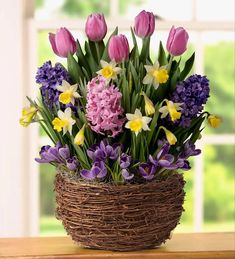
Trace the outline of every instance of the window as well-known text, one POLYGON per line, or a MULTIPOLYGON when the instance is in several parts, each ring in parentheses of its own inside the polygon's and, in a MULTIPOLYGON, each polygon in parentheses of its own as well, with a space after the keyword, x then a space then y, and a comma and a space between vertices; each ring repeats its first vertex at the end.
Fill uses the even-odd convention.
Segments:
MULTIPOLYGON (((133 17, 142 9, 153 11, 157 15, 156 28, 157 34, 153 37, 151 46, 154 50, 157 43, 160 38, 165 42, 171 25, 184 26, 190 33, 189 55, 195 48, 196 54, 196 62, 194 68, 194 73, 206 74, 211 82, 211 98, 207 105, 207 109, 223 117, 223 125, 217 130, 206 128, 198 145, 202 150, 202 155, 192 160, 193 169, 185 173, 186 185, 186 193, 185 210, 181 223, 176 230, 180 232, 199 231, 234 231, 234 224, 233 220, 235 211, 234 204, 234 176, 233 171, 235 167, 234 160, 235 151, 234 146, 235 142, 234 121, 235 117, 234 108, 235 95, 234 90, 234 35, 233 31, 234 7, 234 1, 226 0, 226 6, 223 1, 183 0, 167 0, 163 1, 155 0, 109 0, 100 2, 99 0, 84 1, 64 0, 57 1, 49 0, 37 0, 35 19, 31 20, 31 30, 37 36, 38 50, 38 66, 47 60, 64 62, 53 54, 47 40, 47 31, 53 31, 61 26, 67 26, 80 40, 84 35, 84 26, 87 15, 93 12, 103 12, 108 20, 108 27, 112 29, 117 23, 121 32, 125 33, 133 23, 133 17), (213 4, 213 13, 208 11, 213 4)), ((61 225, 54 217, 53 186, 54 170, 48 166, 42 165, 40 169, 40 206, 41 210, 40 227, 40 235, 46 235, 50 234, 57 235, 65 233, 61 225)), ((47 142, 44 135, 40 133, 40 144, 47 142)))

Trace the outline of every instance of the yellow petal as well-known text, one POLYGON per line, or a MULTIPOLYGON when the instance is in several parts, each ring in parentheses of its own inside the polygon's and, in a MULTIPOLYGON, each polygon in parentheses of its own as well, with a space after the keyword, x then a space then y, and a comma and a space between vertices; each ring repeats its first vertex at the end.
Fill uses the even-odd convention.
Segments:
POLYGON ((177 139, 175 135, 170 131, 165 128, 166 127, 161 126, 160 129, 161 127, 164 131, 166 135, 167 141, 168 141, 170 145, 175 145, 175 144, 177 141, 177 139))
POLYGON ((19 121, 22 126, 26 127, 31 123, 35 116, 37 112, 37 109, 33 106, 29 106, 31 107, 26 107, 22 109, 22 115, 19 121))
POLYGON ((219 117, 215 115, 209 115, 208 120, 209 125, 214 128, 218 128, 221 124, 222 123, 222 119, 219 117))

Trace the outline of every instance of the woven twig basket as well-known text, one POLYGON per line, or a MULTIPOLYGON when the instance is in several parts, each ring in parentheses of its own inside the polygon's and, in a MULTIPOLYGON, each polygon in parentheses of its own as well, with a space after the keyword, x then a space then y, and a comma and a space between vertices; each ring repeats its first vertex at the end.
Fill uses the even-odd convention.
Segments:
POLYGON ((58 172, 55 182, 57 208, 56 212, 57 218, 61 220, 67 232, 72 238, 76 242, 83 247, 119 251, 125 251, 138 250, 158 246, 170 238, 171 231, 176 227, 179 222, 183 209, 184 197, 185 193, 183 189, 185 183, 182 176, 178 174, 173 174, 163 181, 140 184, 113 185, 109 184, 91 184, 77 181, 64 176, 58 172))

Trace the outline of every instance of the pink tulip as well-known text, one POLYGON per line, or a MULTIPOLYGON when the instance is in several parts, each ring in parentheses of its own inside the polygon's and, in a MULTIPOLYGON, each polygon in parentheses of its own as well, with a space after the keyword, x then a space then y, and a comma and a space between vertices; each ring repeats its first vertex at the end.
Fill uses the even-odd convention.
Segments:
POLYGON ((144 10, 143 9, 135 18, 135 23, 134 30, 136 35, 141 38, 144 38, 152 35, 155 29, 155 17, 153 13, 151 12, 147 12, 144 10))
POLYGON ((188 38, 189 38, 187 31, 182 27, 174 28, 176 27, 172 26, 171 30, 170 30, 166 46, 169 53, 174 56, 178 56, 183 54, 186 51, 187 47, 188 38))
POLYGON ((108 49, 109 58, 112 60, 115 60, 116 62, 120 62, 128 59, 129 55, 129 46, 127 38, 123 35, 122 34, 118 35, 112 36, 109 42, 108 49))
POLYGON ((56 34, 50 33, 49 34, 49 40, 51 44, 53 50, 55 54, 61 57, 68 57, 69 52, 70 53, 73 55, 76 51, 76 42, 74 38, 68 29, 64 28, 60 28, 57 32, 56 34))
POLYGON ((89 16, 88 16, 85 27, 85 31, 87 36, 89 39, 90 40, 95 42, 103 40, 107 32, 107 27, 105 19, 103 14, 93 14, 89 16))

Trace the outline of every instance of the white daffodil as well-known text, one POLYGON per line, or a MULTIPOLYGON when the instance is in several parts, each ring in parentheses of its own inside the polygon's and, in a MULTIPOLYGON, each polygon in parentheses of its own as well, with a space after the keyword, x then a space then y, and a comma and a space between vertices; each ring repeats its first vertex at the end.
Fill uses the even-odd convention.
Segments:
POLYGON ((58 117, 57 117, 52 121, 52 125, 55 127, 53 128, 59 132, 61 132, 63 128, 63 136, 66 132, 70 132, 68 133, 72 134, 72 127, 75 123, 76 121, 70 116, 72 116, 72 112, 70 107, 66 108, 64 112, 60 110, 58 112, 58 117))
POLYGON ((118 74, 121 73, 122 69, 120 67, 116 67, 117 63, 113 60, 109 63, 103 60, 100 61, 100 62, 102 69, 98 71, 97 70, 97 74, 102 75, 106 80, 107 85, 111 80, 112 79, 116 79, 118 74))
POLYGON ((81 97, 77 92, 78 85, 77 84, 71 85, 66 81, 64 79, 62 82, 62 85, 57 86, 57 91, 58 89, 61 93, 62 92, 59 97, 59 101, 64 104, 67 104, 72 103, 74 106, 75 100, 75 98, 77 98, 81 97))
POLYGON ((157 61, 152 65, 154 66, 146 65, 144 66, 147 72, 147 74, 144 78, 143 80, 143 84, 152 84, 156 90, 158 88, 159 84, 164 83, 166 83, 169 77, 167 67, 165 66, 160 66, 158 61, 157 61))
POLYGON ((150 131, 148 124, 152 119, 152 118, 146 116, 142 116, 142 114, 139 109, 136 109, 134 114, 127 113, 126 116, 129 121, 126 123, 125 127, 129 129, 134 132, 135 132, 136 136, 142 131, 142 129, 146 131, 150 131))
POLYGON ((160 113, 162 113, 161 118, 164 118, 169 114, 170 117, 173 122, 181 117, 181 112, 179 112, 183 109, 180 106, 183 104, 181 103, 173 103, 173 102, 168 100, 164 100, 166 103, 166 105, 161 107, 159 110, 160 113))

